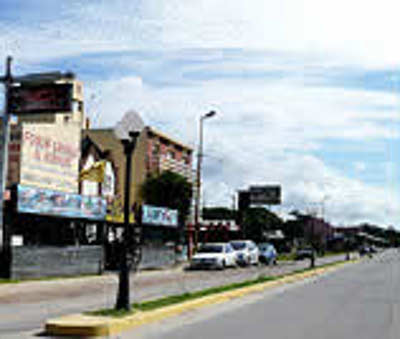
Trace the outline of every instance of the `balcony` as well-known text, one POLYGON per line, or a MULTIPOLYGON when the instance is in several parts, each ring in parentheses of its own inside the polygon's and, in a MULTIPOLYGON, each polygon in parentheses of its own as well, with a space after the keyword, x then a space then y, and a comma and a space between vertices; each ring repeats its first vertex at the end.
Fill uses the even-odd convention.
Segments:
POLYGON ((164 171, 169 170, 173 172, 181 175, 188 179, 188 181, 192 182, 192 170, 191 165, 186 164, 183 160, 178 161, 178 160, 166 157, 167 156, 161 156, 160 159, 159 165, 160 171, 164 171))

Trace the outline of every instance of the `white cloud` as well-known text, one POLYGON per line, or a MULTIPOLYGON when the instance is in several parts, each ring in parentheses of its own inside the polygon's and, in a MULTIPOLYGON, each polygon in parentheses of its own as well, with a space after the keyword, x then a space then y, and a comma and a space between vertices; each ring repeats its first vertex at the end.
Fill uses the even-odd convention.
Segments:
MULTIPOLYGON (((149 124, 154 125, 191 145, 196 145, 198 117, 211 109, 217 109, 217 116, 205 122, 204 190, 207 204, 223 204, 231 207, 231 196, 235 190, 255 183, 280 183, 283 187, 285 204, 305 209, 329 196, 325 203, 326 216, 334 223, 353 223, 367 220, 379 223, 397 222, 400 203, 397 195, 389 184, 378 188, 357 180, 346 178, 345 173, 327 166, 322 159, 311 155, 314 150, 323 150, 325 139, 363 141, 367 146, 369 141, 397 137, 389 123, 383 125, 381 120, 397 122, 399 118, 392 109, 396 102, 394 94, 338 88, 310 88, 288 80, 263 83, 248 81, 244 84, 234 80, 221 80, 205 81, 186 87, 151 87, 144 80, 124 79, 101 83, 102 101, 99 107, 102 117, 101 123, 117 121, 124 111, 130 108, 138 110, 149 124), (370 109, 365 114, 365 107, 385 107, 386 110, 370 109)), ((360 171, 364 168, 359 163, 354 165, 360 171)))
POLYGON ((64 6, 61 14, 55 12, 45 20, 39 20, 37 15, 32 21, 14 20, 1 25, 0 54, 12 51, 21 58, 39 60, 40 57, 45 58, 92 51, 134 49, 228 48, 251 49, 298 52, 309 55, 328 55, 333 62, 373 65, 377 66, 398 65, 400 58, 400 48, 397 42, 397 33, 400 29, 400 23, 397 18, 397 14, 400 10, 400 4, 393 0, 382 0, 378 2, 358 0, 347 1, 295 0, 268 1, 262 0, 236 1, 213 0, 193 1, 184 0, 132 2, 117 0, 112 2, 106 1, 91 2, 71 1, 70 6, 64 6))
MULTIPOLYGON (((119 79, 110 80, 98 70, 99 80, 86 84, 87 110, 97 126, 112 125, 129 109, 133 108, 142 113, 146 121, 192 145, 196 144, 197 124, 199 115, 216 108, 219 115, 206 123, 206 152, 215 157, 205 158, 205 187, 207 202, 230 204, 230 196, 234 189, 258 182, 283 183, 286 203, 305 207, 329 195, 327 213, 332 220, 353 222, 363 219, 385 223, 398 221, 398 195, 387 185, 379 189, 362 182, 346 178, 344 174, 326 166, 323 160, 312 155, 313 151, 322 149, 324 139, 368 141, 399 138, 399 132, 392 126, 400 120, 394 108, 398 103, 394 94, 342 88, 305 85, 305 72, 316 64, 322 69, 319 80, 325 77, 323 67, 353 65, 371 67, 387 67, 400 62, 400 48, 397 42, 399 4, 394 1, 369 2, 358 0, 347 1, 295 0, 269 1, 262 0, 236 1, 208 0, 198 1, 184 0, 132 2, 118 0, 111 2, 107 1, 71 3, 60 18, 56 12, 51 20, 36 19, 34 23, 18 20, 0 24, 0 60, 8 53, 15 55, 15 71, 47 70, 47 62, 59 57, 71 57, 93 52, 152 51, 162 60, 172 54, 182 61, 191 53, 203 62, 186 66, 172 87, 153 87, 146 78, 139 77, 134 70, 119 79), (240 71, 244 74, 262 71, 291 73, 280 78, 240 79, 240 71), (204 73, 205 79, 179 85, 186 80, 184 71, 204 73), (231 58, 223 49, 232 47, 237 54, 260 54, 250 59, 231 58), (222 72, 221 78, 206 78, 212 72, 222 72), (234 72, 239 76, 230 79, 223 77, 234 72), (274 54, 276 58, 267 58, 265 54, 274 54)), ((114 67, 129 66, 129 58, 115 61, 114 67)), ((395 172, 388 167, 386 175, 393 179, 395 172)), ((160 78, 170 70, 159 68, 160 78)))

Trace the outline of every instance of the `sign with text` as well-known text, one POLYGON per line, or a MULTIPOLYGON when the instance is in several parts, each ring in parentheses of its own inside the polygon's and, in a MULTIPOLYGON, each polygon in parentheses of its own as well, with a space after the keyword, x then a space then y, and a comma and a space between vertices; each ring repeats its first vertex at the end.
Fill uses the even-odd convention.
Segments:
POLYGON ((100 197, 86 196, 79 195, 33 187, 18 185, 18 196, 17 209, 19 213, 39 214, 43 215, 74 218, 81 219, 104 220, 106 216, 107 204, 104 198, 100 197))
POLYGON ((81 129, 78 124, 69 123, 62 127, 52 124, 23 124, 22 131, 22 142, 20 172, 20 185, 33 186, 47 189, 73 193, 78 193, 79 160, 81 152, 80 147, 81 129))
POLYGON ((277 205, 281 204, 281 185, 266 185, 264 186, 251 186, 249 190, 250 196, 250 204, 273 205, 277 205))
POLYGON ((163 226, 178 227, 178 212, 179 211, 161 207, 156 207, 149 205, 142 205, 142 223, 147 224, 159 226, 163 226))
POLYGON ((54 113, 69 112, 72 110, 72 84, 43 84, 39 85, 31 86, 24 85, 11 87, 9 93, 9 108, 12 114, 54 113))

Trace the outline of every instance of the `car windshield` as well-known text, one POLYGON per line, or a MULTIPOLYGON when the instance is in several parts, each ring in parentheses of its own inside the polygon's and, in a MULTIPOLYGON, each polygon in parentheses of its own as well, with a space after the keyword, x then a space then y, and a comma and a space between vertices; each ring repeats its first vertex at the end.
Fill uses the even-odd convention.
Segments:
POLYGON ((223 250, 223 246, 221 245, 203 245, 198 251, 198 253, 221 253, 223 250))
POLYGON ((260 244, 259 243, 258 248, 263 251, 270 249, 272 246, 271 244, 267 243, 262 243, 264 244, 260 244))
POLYGON ((242 242, 232 242, 231 245, 232 246, 234 250, 241 250, 245 248, 246 247, 246 243, 242 242))

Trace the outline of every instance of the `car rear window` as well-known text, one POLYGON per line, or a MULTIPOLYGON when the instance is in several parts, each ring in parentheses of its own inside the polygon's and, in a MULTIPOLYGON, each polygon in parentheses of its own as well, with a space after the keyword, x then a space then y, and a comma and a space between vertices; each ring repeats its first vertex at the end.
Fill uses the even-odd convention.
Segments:
POLYGON ((236 250, 241 250, 245 248, 246 247, 246 243, 242 242, 237 242, 233 243, 232 241, 231 246, 236 250))

